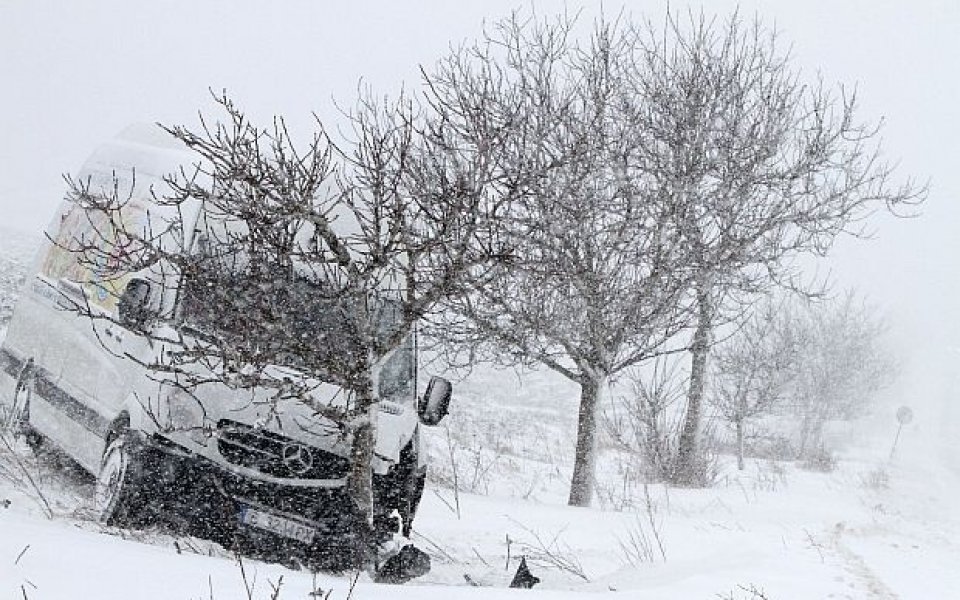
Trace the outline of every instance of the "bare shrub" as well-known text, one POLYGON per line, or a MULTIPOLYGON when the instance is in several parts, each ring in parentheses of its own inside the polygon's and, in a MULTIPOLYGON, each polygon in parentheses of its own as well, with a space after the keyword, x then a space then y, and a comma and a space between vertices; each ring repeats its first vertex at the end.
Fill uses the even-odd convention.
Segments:
POLYGON ((459 515, 459 493, 463 492, 484 495, 489 495, 496 468, 504 458, 501 445, 489 445, 483 436, 460 432, 453 433, 449 427, 444 427, 443 449, 439 453, 439 460, 434 461, 428 475, 432 482, 454 491, 459 515))
POLYGON ((621 551, 621 555, 627 564, 633 567, 637 567, 644 563, 650 563, 655 561, 655 553, 649 536, 641 518, 637 518, 634 522, 626 527, 625 537, 617 539, 621 551))
POLYGON ((35 465, 31 466, 20 456, 16 449, 16 440, 9 430, 0 429, 0 481, 7 481, 15 488, 34 500, 48 518, 53 518, 55 513, 53 507, 43 491, 41 484, 40 475, 35 465))
POLYGON ((700 441, 693 450, 687 453, 683 468, 677 462, 673 472, 673 478, 667 481, 674 485, 693 488, 700 488, 713 487, 719 479, 721 469, 718 459, 716 429, 715 423, 711 421, 704 424, 700 441))
POLYGON ((590 581, 577 555, 561 538, 563 529, 549 537, 543 536, 539 532, 513 521, 524 533, 523 537, 512 538, 508 537, 510 544, 516 546, 517 553, 525 557, 533 564, 571 574, 585 581, 590 581))
POLYGON ((821 445, 814 451, 808 451, 805 458, 800 463, 800 467, 806 470, 826 473, 833 472, 836 468, 838 461, 836 455, 831 451, 821 445))
POLYGON ((620 512, 635 508, 639 504, 637 490, 647 481, 642 464, 635 452, 616 448, 607 453, 604 458, 611 461, 614 472, 608 472, 606 476, 598 479, 595 492, 601 508, 620 512))
POLYGON ((678 467, 679 440, 681 433, 681 407, 687 383, 678 361, 660 357, 645 370, 634 369, 628 377, 630 388, 627 396, 616 399, 605 414, 603 424, 613 447, 635 457, 640 464, 639 471, 646 482, 664 482, 691 487, 709 487, 715 483, 719 471, 715 451, 717 442, 713 422, 707 423, 694 452, 687 457, 687 463, 682 471, 678 467))
POLYGON ((669 481, 673 480, 680 421, 676 408, 684 393, 684 382, 679 378, 677 364, 659 360, 654 362, 649 372, 645 374, 635 370, 629 374, 630 390, 628 396, 620 398, 613 402, 605 414, 603 422, 608 436, 616 447, 639 459, 643 476, 649 481, 669 481))
POLYGON ((643 563, 654 562, 657 554, 666 562, 666 555, 661 532, 663 523, 658 514, 658 508, 651 498, 648 485, 644 483, 643 490, 644 494, 643 511, 635 511, 633 521, 625 526, 625 536, 617 539, 622 556, 629 565, 636 567, 643 563))
MULTIPOLYGON (((797 458, 797 446, 794 439, 793 429, 796 427, 791 423, 782 432, 780 425, 768 419, 763 419, 756 422, 744 424, 742 453, 745 461, 749 459, 764 461, 791 461, 797 458)), ((732 427, 723 427, 718 433, 714 441, 714 451, 719 454, 737 456, 739 444, 732 427)))
POLYGON ((875 491, 880 491, 889 489, 889 472, 882 466, 859 475, 860 482, 862 487, 875 491))
POLYGON ((466 492, 486 495, 490 492, 491 474, 494 469, 503 458, 503 447, 498 443, 487 445, 484 438, 477 435, 457 437, 455 441, 448 427, 444 427, 449 461, 449 471, 444 469, 437 473, 436 478, 450 485, 457 495, 461 489, 466 492))
POLYGON ((486 399, 477 402, 469 401, 460 402, 447 417, 444 427, 424 432, 431 464, 428 476, 431 483, 455 492, 450 506, 456 511, 457 496, 462 493, 486 495, 496 493, 525 498, 535 497, 537 491, 550 482, 558 482, 563 479, 562 459, 569 455, 569 439, 556 430, 550 416, 537 414, 537 418, 526 418, 516 411, 505 411, 486 399))
POLYGON ((752 584, 746 586, 742 585, 738 585, 736 590, 732 591, 725 595, 717 595, 722 600, 772 600, 763 590, 752 584))
POLYGON ((767 461, 763 463, 758 461, 755 475, 753 485, 755 491, 775 492, 786 484, 786 472, 780 464, 774 461, 767 461))
MULTIPOLYGON (((257 594, 258 581, 256 575, 248 575, 242 557, 238 555, 236 556, 239 574, 243 588, 243 597, 247 600, 253 600, 260 598, 267 600, 280 600, 289 596, 282 593, 284 581, 283 574, 275 581, 267 578, 266 589, 262 588, 264 595, 257 594)), ((317 573, 314 571, 308 597, 314 600, 338 600, 340 596, 334 596, 334 588, 324 589, 317 583, 317 573)), ((361 571, 357 571, 349 578, 349 585, 344 595, 342 596, 343 600, 351 600, 354 595, 356 586, 359 580, 361 571)), ((206 592, 208 600, 216 600, 212 577, 209 577, 206 592)))
POLYGON ((787 435, 765 430, 759 428, 747 434, 745 448, 745 456, 752 458, 768 460, 792 460, 796 455, 796 446, 787 435))

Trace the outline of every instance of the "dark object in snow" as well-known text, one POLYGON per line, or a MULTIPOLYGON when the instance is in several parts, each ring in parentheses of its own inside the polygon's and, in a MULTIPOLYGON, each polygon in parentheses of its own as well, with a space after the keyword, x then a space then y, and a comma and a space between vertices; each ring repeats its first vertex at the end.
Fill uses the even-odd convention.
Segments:
POLYGON ((532 574, 529 570, 524 556, 522 558, 517 571, 509 587, 512 588, 518 588, 529 589, 533 588, 536 584, 540 583, 540 579, 532 574))
POLYGON ((423 575, 430 571, 431 564, 429 555, 412 545, 408 544, 381 565, 376 574, 375 581, 379 583, 402 584, 412 579, 423 575))

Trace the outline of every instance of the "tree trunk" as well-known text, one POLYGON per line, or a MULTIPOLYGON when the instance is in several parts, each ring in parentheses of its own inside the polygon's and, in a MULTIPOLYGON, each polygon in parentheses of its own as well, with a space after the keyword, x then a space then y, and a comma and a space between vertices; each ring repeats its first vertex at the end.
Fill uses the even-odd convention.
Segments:
POLYGON ((742 419, 736 421, 735 425, 736 431, 737 457, 737 462, 738 470, 743 471, 744 469, 744 425, 742 419))
POLYGON ((821 415, 808 413, 802 418, 798 458, 807 459, 815 457, 822 448, 823 442, 823 432, 825 420, 821 415))
POLYGON ((347 492, 367 524, 372 526, 373 516, 372 461, 376 445, 378 412, 376 404, 376 392, 379 382, 379 365, 367 368, 367 377, 361 388, 356 391, 356 402, 357 418, 353 427, 351 447, 350 466, 347 483, 347 492))
POLYGON ((590 505, 594 490, 597 447, 597 426, 599 410, 607 387, 607 376, 595 378, 585 374, 581 381, 581 397, 578 422, 577 441, 573 474, 568 502, 570 506, 586 507, 590 505))
POLYGON ((797 458, 806 458, 806 451, 808 440, 810 436, 810 428, 812 417, 806 412, 801 418, 800 436, 799 436, 797 452, 797 458))
POLYGON ((691 345, 691 370, 685 417, 679 440, 675 480, 679 483, 690 484, 695 483, 696 475, 697 447, 702 409, 702 402, 706 381, 706 371, 713 323, 712 306, 709 290, 704 286, 697 290, 698 321, 691 345))
MULTIPOLYGON (((371 463, 375 442, 375 433, 374 428, 367 417, 354 428, 351 449, 351 462, 347 485, 348 494, 355 504, 361 516, 366 520, 368 524, 372 524, 373 512, 371 463)), ((373 408, 367 408, 368 415, 373 412, 373 408)))

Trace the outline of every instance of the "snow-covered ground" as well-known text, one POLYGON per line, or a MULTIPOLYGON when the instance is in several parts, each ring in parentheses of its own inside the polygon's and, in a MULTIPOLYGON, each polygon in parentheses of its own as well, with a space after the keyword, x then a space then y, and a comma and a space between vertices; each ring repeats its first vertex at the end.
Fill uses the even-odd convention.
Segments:
MULTIPOLYGON (((342 598, 574 598, 619 595, 635 598, 767 598, 771 600, 826 598, 960 598, 960 513, 953 503, 960 495, 960 454, 953 448, 960 435, 960 411, 952 401, 952 389, 960 380, 944 378, 943 391, 915 409, 916 421, 903 430, 894 459, 889 456, 896 425, 892 415, 897 401, 854 426, 833 473, 808 472, 789 462, 750 461, 742 474, 725 461, 716 487, 693 490, 649 486, 647 494, 613 501, 622 478, 609 460, 600 487, 609 498, 591 510, 563 506, 576 388, 545 377, 517 378, 481 372, 461 384, 452 416, 431 434, 430 442, 437 469, 415 524, 414 542, 432 556, 433 571, 403 587, 374 584, 366 573, 352 577, 310 573, 233 557, 213 543, 157 531, 129 532, 99 526, 89 516, 90 481, 71 468, 34 458, 22 442, 6 449, 0 441, 0 598, 45 599, 279 599, 342 598), (522 554, 542 581, 533 591, 506 588, 522 554), (451 474, 454 457, 460 494, 441 486, 451 474)), ((960 353, 945 362, 960 366, 960 353)))
MULTIPOLYGON (((808 472, 786 463, 753 462, 743 475, 727 469, 716 487, 697 491, 650 487, 650 508, 623 512, 563 507, 560 497, 549 501, 460 493, 458 518, 451 490, 427 491, 413 540, 433 556, 433 572, 406 586, 377 585, 362 573, 352 595, 357 598, 513 597, 524 594, 544 598, 625 593, 634 598, 760 598, 746 590, 757 589, 771 599, 850 598, 951 598, 960 590, 960 519, 952 501, 960 491, 960 472, 951 447, 959 431, 949 402, 944 402, 904 430, 894 461, 888 459, 894 425, 861 437, 846 450, 833 473, 808 472), (530 567, 543 581, 534 591, 506 589, 521 553, 535 558, 530 567), (631 561, 625 548, 640 526, 648 537, 654 554, 652 562, 631 561), (661 555, 648 518, 652 515, 664 549, 661 555), (542 556, 547 550, 567 566, 561 569, 542 556), (506 569, 509 536, 511 561, 506 569)), ((346 598, 351 586, 350 577, 311 574, 247 560, 242 571, 237 561, 210 543, 150 531, 137 534, 104 528, 90 521, 85 506, 91 484, 71 470, 36 462, 22 445, 15 452, 51 506, 53 519, 28 482, 19 490, 6 480, 0 486, 0 545, 0 597, 42 599, 97 598, 189 599, 194 598, 247 598, 244 573, 255 598, 269 598, 282 579, 280 598, 308 598, 319 589, 334 590, 331 598, 346 598)), ((6 468, 20 467, 5 452, 6 468)))

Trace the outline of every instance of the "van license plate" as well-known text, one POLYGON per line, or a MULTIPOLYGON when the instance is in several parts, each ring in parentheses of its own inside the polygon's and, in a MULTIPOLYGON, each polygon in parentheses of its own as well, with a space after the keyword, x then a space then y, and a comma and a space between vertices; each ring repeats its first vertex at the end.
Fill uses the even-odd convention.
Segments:
POLYGON ((314 533, 313 529, 296 521, 247 507, 242 510, 240 516, 241 523, 271 532, 281 536, 301 541, 308 544, 313 541, 314 533))

